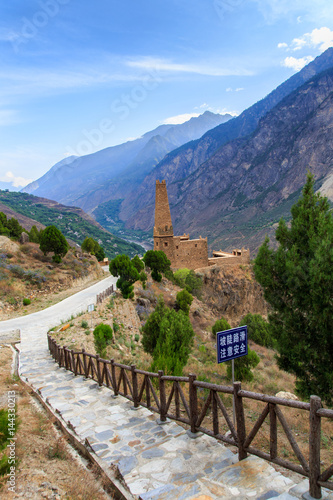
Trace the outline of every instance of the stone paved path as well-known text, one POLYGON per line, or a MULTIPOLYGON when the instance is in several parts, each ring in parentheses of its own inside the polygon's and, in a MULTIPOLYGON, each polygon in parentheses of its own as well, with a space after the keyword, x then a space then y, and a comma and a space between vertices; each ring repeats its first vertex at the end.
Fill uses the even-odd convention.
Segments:
MULTIPOLYGON (((163 425, 157 425, 157 415, 144 408, 132 409, 131 402, 120 396, 113 398, 111 390, 104 387, 99 388, 96 382, 73 374, 58 366, 47 351, 46 330, 59 321, 59 314, 69 318, 71 303, 75 313, 79 312, 78 299, 82 308, 86 308, 98 291, 95 285, 73 303, 67 298, 56 310, 32 314, 24 318, 0 323, 0 332, 17 328, 21 329, 20 375, 30 384, 74 432, 79 440, 92 448, 98 457, 108 466, 117 466, 129 492, 128 498, 139 498, 143 500, 177 500, 254 499, 263 500, 271 498, 286 499, 301 498, 308 488, 307 479, 297 485, 273 469, 270 464, 252 455, 241 463, 230 450, 213 438, 203 435, 196 439, 191 439, 185 430, 173 421, 163 425)), ((102 282, 105 290, 111 283, 110 278, 102 282)), ((333 500, 333 496, 324 491, 323 498, 333 500)))

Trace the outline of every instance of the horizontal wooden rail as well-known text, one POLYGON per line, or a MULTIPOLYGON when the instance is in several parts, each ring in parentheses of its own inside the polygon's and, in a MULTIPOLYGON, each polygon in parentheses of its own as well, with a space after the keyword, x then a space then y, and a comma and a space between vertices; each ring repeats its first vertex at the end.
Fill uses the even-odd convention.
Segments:
POLYGON ((121 395, 131 401, 136 409, 140 405, 159 414, 160 421, 164 422, 168 418, 189 426, 192 433, 202 432, 223 442, 238 447, 239 460, 244 459, 249 453, 303 475, 309 478, 309 490, 312 498, 321 498, 321 486, 333 490, 333 482, 328 480, 333 476, 333 463, 324 472, 320 470, 321 418, 333 419, 333 410, 321 408, 321 399, 312 395, 309 403, 285 399, 258 393, 242 390, 240 382, 235 382, 232 387, 198 381, 193 373, 187 377, 166 375, 161 370, 157 373, 137 369, 135 365, 130 366, 110 360, 106 360, 82 350, 76 351, 60 345, 48 334, 48 342, 50 353, 58 364, 76 375, 81 375, 113 390, 115 396, 121 395), (309 461, 304 457, 282 411, 283 408, 295 408, 309 413, 310 432, 309 437, 309 461), (267 404, 250 430, 246 431, 243 399, 251 399, 267 404), (299 463, 297 464, 278 456, 278 423, 280 424, 299 463), (269 422, 269 452, 258 449, 251 444, 267 418, 269 422), (236 426, 234 425, 223 400, 223 394, 233 395, 235 408, 236 426), (210 421, 210 428, 204 423, 205 419, 210 421), (222 433, 221 424, 225 427, 222 433), (201 389, 205 390, 204 396, 201 389))

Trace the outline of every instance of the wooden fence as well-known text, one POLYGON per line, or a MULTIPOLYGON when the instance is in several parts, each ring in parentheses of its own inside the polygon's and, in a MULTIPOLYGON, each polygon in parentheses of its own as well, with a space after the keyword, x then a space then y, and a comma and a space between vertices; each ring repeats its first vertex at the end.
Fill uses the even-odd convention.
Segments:
POLYGON ((202 432, 238 448, 239 460, 246 458, 249 453, 284 467, 309 478, 309 491, 312 498, 321 498, 321 486, 333 490, 333 481, 329 481, 333 473, 333 464, 325 470, 321 471, 320 455, 321 445, 321 418, 333 419, 333 410, 322 409, 321 398, 312 395, 309 403, 295 401, 242 390, 240 382, 235 382, 233 386, 223 386, 200 381, 193 374, 188 377, 167 376, 161 371, 154 373, 136 369, 135 365, 128 366, 87 353, 83 350, 77 351, 60 346, 48 333, 48 342, 50 353, 58 364, 74 373, 94 380, 101 386, 111 388, 116 396, 120 395, 132 401, 135 408, 141 405, 159 414, 160 421, 165 422, 167 418, 186 424, 190 427, 192 433, 202 432), (282 411, 283 406, 309 412, 309 454, 307 460, 301 451, 282 411), (244 408, 243 403, 244 399, 251 399, 265 403, 263 411, 250 430, 246 432, 244 408), (278 422, 279 422, 297 458, 297 464, 278 456, 278 422), (251 445, 267 416, 269 419, 269 450, 263 451, 251 445), (229 415, 222 395, 233 395, 235 403, 236 426, 229 415), (210 429, 202 424, 208 412, 212 416, 210 429), (198 402, 198 391, 205 392, 205 399, 200 409, 198 402), (221 419, 230 432, 226 433, 221 430, 221 419))
POLYGON ((96 302, 97 304, 101 303, 109 296, 114 292, 114 286, 112 285, 109 287, 104 291, 97 295, 96 302))

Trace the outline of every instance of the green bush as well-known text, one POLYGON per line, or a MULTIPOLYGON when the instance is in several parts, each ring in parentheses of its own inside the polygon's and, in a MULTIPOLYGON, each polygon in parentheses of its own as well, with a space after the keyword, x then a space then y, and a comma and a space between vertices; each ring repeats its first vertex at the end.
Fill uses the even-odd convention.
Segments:
POLYGON ((81 327, 85 329, 89 328, 88 327, 88 322, 86 320, 82 320, 81 323, 81 327))
POLYGON ((188 291, 193 295, 197 296, 199 299, 201 296, 201 291, 203 284, 202 278, 198 275, 192 270, 190 270, 185 279, 185 286, 188 291))
POLYGON ((212 335, 215 339, 216 337, 216 333, 219 332, 231 329, 231 327, 227 320, 223 317, 221 319, 216 321, 214 325, 212 327, 212 335))
POLYGON ((96 326, 93 332, 94 338, 94 343, 96 351, 101 357, 105 357, 106 353, 106 349, 107 345, 111 343, 113 337, 113 333, 111 327, 102 323, 100 323, 100 324, 96 326))
POLYGON ((177 293, 176 300, 176 306, 178 310, 182 310, 185 314, 189 315, 190 307, 192 303, 193 299, 193 296, 185 289, 177 293))
POLYGON ((153 371, 162 370, 166 373, 172 375, 181 375, 182 371, 188 360, 191 350, 194 334, 192 326, 188 316, 182 311, 176 311, 165 306, 162 296, 159 300, 154 312, 150 315, 142 329, 142 343, 144 350, 152 355, 153 361, 151 368, 153 371))
POLYGON ((247 325, 248 333, 248 338, 257 344, 266 347, 273 348, 275 344, 274 340, 272 336, 272 330, 270 324, 263 319, 261 315, 248 313, 243 319, 240 326, 247 325))
MULTIPOLYGON (((255 367, 260 363, 260 359, 256 352, 248 348, 248 355, 237 358, 234 361, 234 372, 235 380, 240 381, 249 381, 253 380, 253 374, 251 368, 255 367)), ((227 377, 230 381, 232 378, 232 370, 231 361, 227 361, 227 377)))
POLYGON ((155 281, 160 282, 161 282, 162 278, 162 274, 158 272, 158 271, 154 269, 151 274, 152 277, 155 281))
POLYGON ((31 304, 31 300, 28 298, 24 298, 23 301, 23 305, 26 306, 31 304))
POLYGON ((186 278, 190 271, 190 270, 186 268, 176 270, 173 274, 174 274, 175 281, 178 286, 182 288, 185 288, 186 284, 185 283, 186 278))

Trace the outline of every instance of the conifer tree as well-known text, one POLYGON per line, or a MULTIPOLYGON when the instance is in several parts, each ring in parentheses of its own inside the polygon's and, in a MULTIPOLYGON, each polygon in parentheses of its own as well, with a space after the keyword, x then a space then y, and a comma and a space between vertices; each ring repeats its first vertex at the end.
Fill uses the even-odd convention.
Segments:
POLYGON ((282 218, 276 231, 276 236, 279 246, 277 250, 270 249, 268 237, 258 251, 254 267, 256 279, 263 286, 265 298, 272 307, 273 311, 269 318, 277 344, 279 367, 297 376, 296 389, 299 394, 308 397, 313 393, 321 397, 330 405, 333 401, 333 220, 328 200, 314 191, 314 177, 309 173, 301 197, 291 210, 292 220, 289 228, 282 218))

